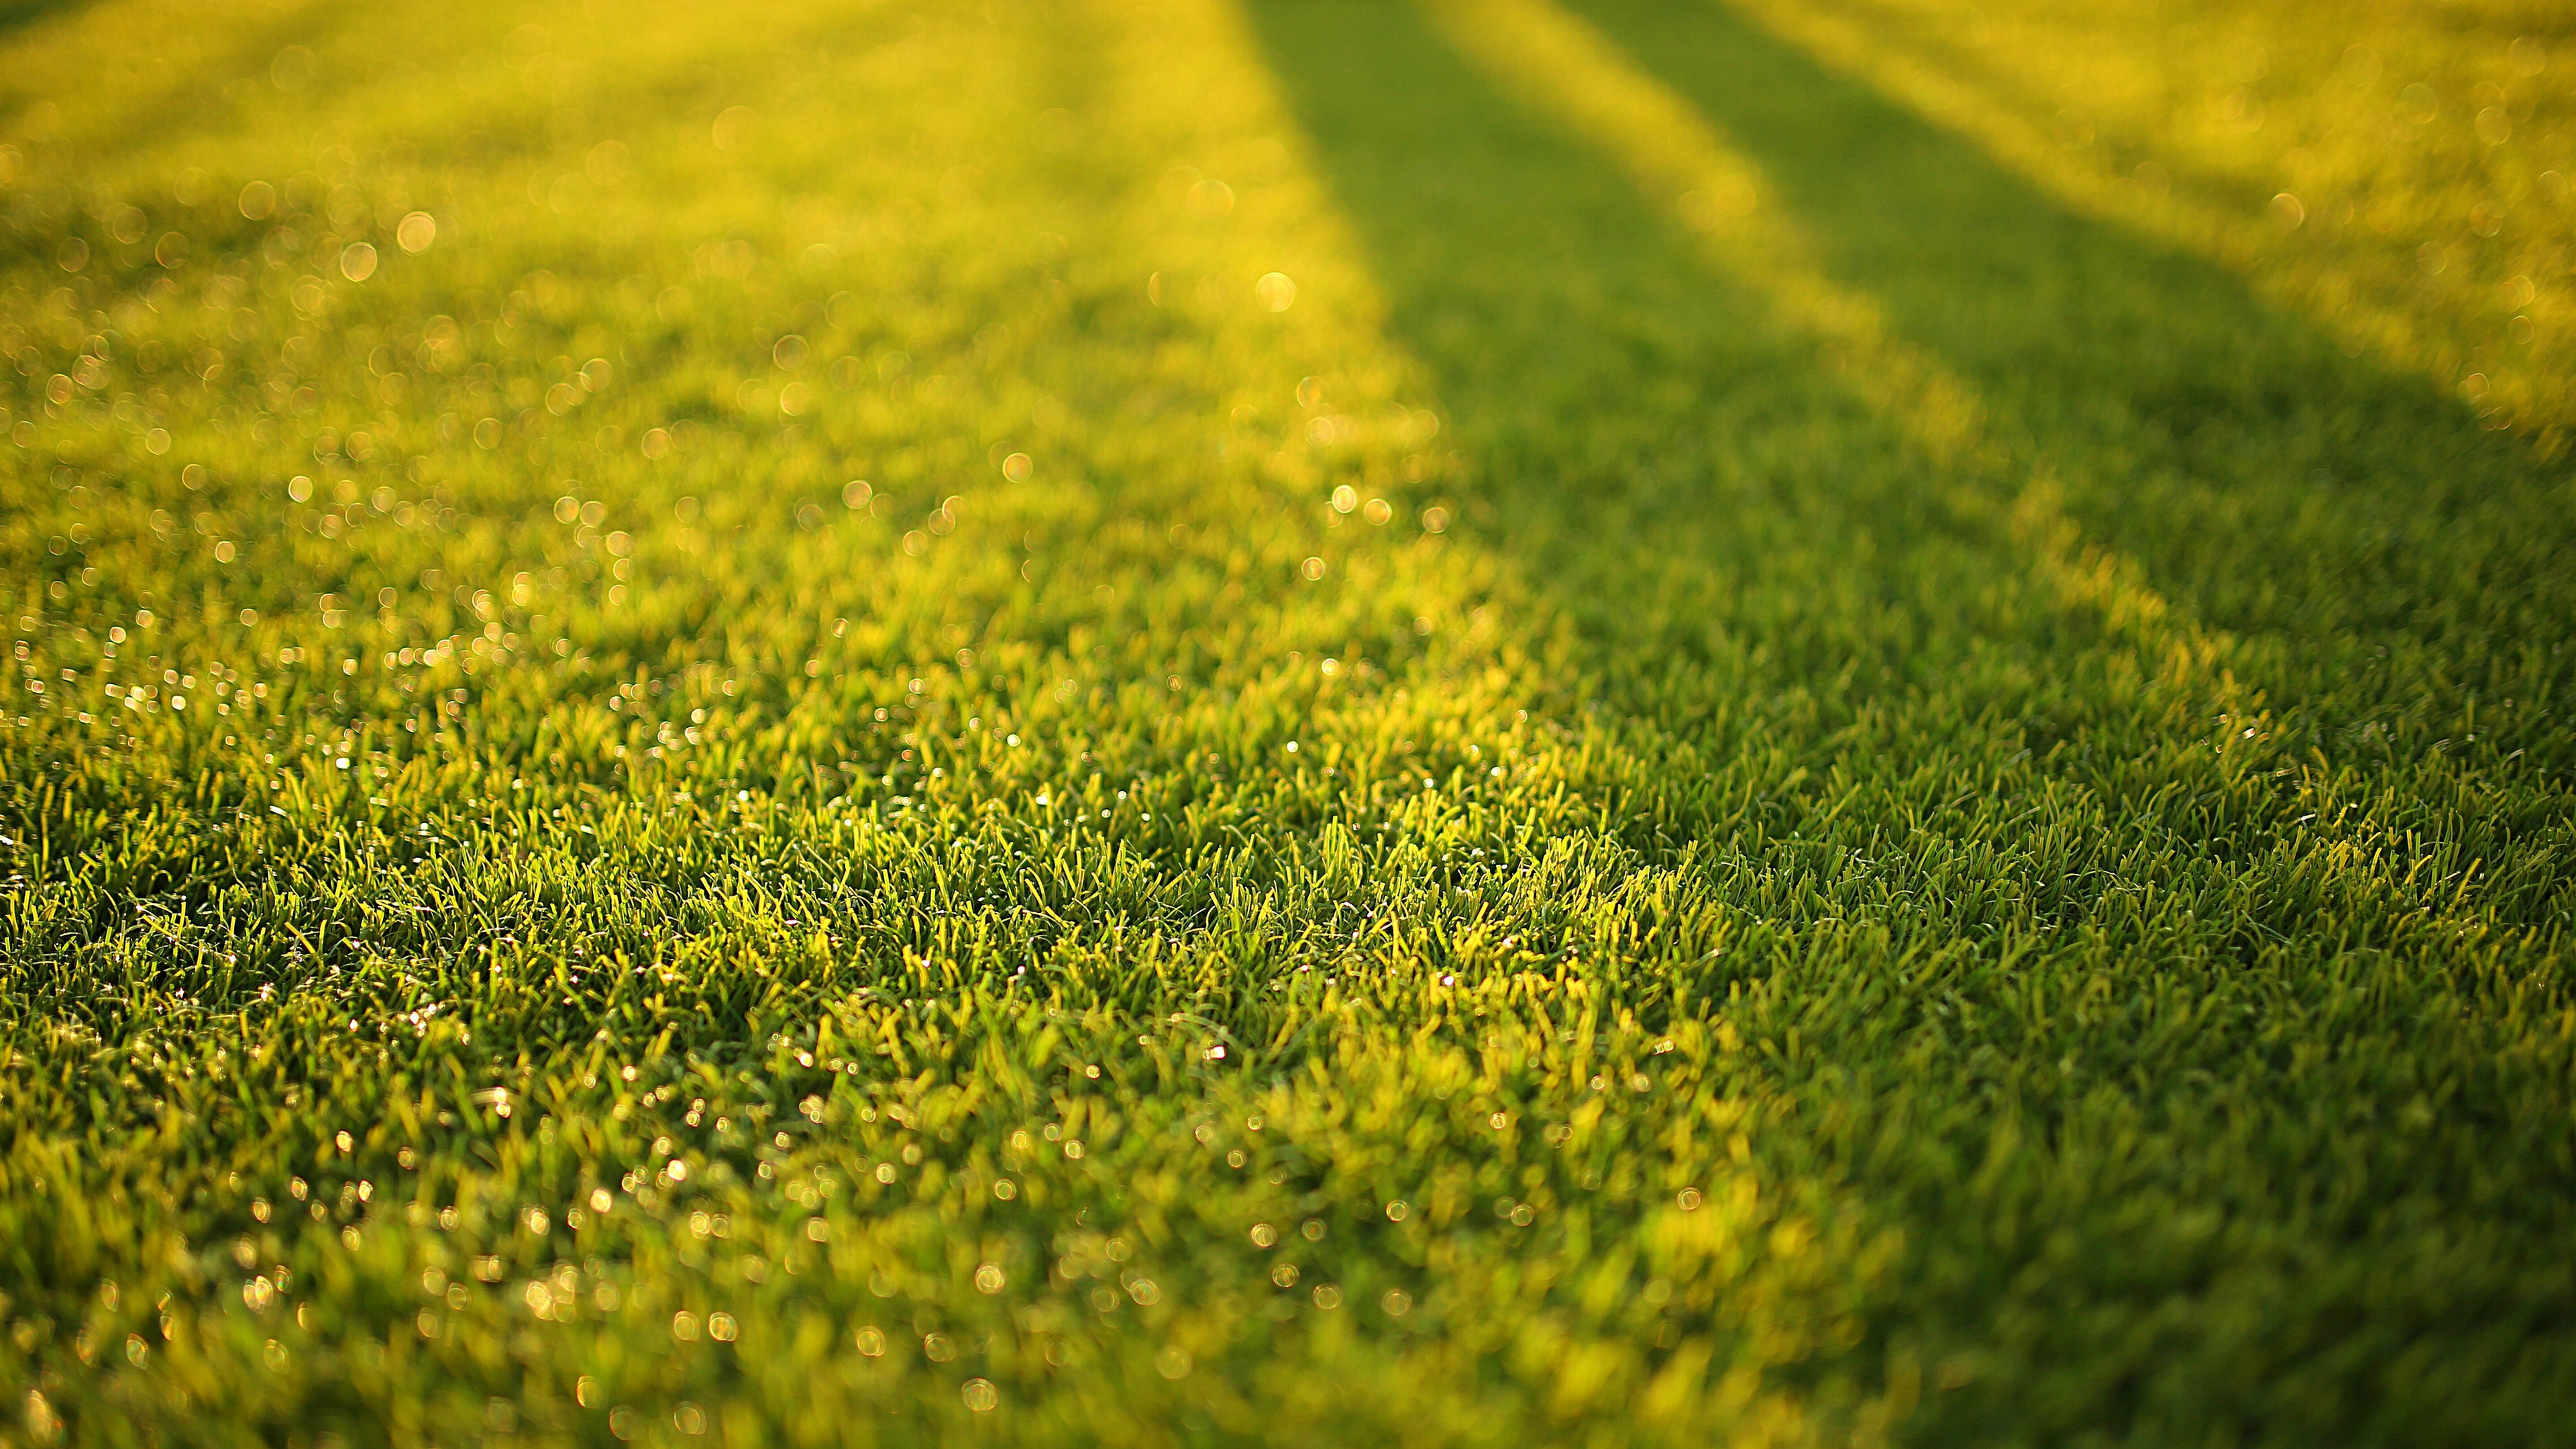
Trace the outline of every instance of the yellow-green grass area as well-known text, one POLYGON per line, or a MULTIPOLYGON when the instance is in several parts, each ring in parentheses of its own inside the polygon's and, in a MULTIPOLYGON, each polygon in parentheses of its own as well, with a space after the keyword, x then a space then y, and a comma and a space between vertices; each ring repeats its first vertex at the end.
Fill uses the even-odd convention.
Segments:
POLYGON ((0 765, 0 1442, 35 1445, 2545 1445, 2576 1437, 2576 1001, 2571 999, 2571 131, 2576 21, 2540 4, 1988 0, 793 0, 767 5, 22 1, 0 9, 0 547, 9 639, 0 765))

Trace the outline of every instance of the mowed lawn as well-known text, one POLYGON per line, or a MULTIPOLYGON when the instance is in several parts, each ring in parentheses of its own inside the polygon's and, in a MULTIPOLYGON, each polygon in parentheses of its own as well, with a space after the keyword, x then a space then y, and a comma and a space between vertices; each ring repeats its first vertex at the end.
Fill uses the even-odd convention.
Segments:
POLYGON ((1990 0, 783 0, 778 5, 19 1, 0 8, 0 575, 9 639, 0 770, 0 1443, 145 1446, 862 1445, 2535 1445, 2576 1443, 2576 655, 2574 21, 2545 5, 1990 0))

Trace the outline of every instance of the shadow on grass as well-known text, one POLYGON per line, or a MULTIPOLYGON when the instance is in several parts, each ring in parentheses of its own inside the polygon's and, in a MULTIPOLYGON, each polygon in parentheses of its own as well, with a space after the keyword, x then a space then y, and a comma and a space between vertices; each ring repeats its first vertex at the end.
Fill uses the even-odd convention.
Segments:
POLYGON ((2548 1415, 2569 1330, 2554 1268, 2565 1155, 2524 1150, 2511 1124, 2563 1089, 2498 1054, 2515 1029, 2507 975, 2549 995, 2550 859, 2532 832, 2560 828, 2561 800, 2501 764, 2502 751, 2566 758, 2554 720, 2506 718, 2493 745, 2481 701, 2564 692, 2565 536, 2545 466, 2424 384, 2353 359, 2218 267, 2065 210, 1974 149, 1710 5, 1585 0, 1578 12, 1756 163, 1832 282, 1873 302, 1891 336, 1975 390, 2003 462, 1945 463, 1865 399, 1824 348, 1597 149, 1469 63, 1416 7, 1373 0, 1245 0, 1285 96, 1384 290, 1393 338, 1423 364, 1474 460, 1470 518, 1583 640, 1579 667, 1669 753, 1652 766, 1676 799, 1726 760, 1784 748, 1835 780, 1739 859, 1715 855, 1729 900, 1802 942, 1754 969, 1798 1003, 1808 1057, 1745 1068, 1801 1102, 1787 1133, 1848 1172, 1909 1245, 1904 1288, 1874 1310, 1870 1331, 1970 1347, 1987 1378, 1925 1406, 1931 1438, 2060 1443, 2118 1425, 2181 1439, 2511 1439, 2548 1415), (2234 635, 2230 654, 2308 734, 2258 768, 2215 765, 2203 691, 2162 700, 2120 682, 2139 653, 2041 578, 2011 522, 2012 493, 2034 473, 2062 479, 2064 509, 2187 618, 2234 635), (2466 843, 2519 877, 2482 900, 2479 929, 2528 928, 2486 968, 2393 913, 2437 838, 2466 843), (2367 811, 2424 823, 2422 836, 2329 859, 2291 816, 2312 748, 2367 811), (2335 1122, 2392 1120, 2421 1082, 2461 1093, 2441 1132, 2350 1134, 2335 1122), (2454 1345, 2436 1384, 2396 1396, 2382 1371, 2427 1341, 2454 1345), (2042 1001, 2081 980, 2103 989, 2106 1015, 2079 1024, 2042 1001), (1922 951, 1964 944, 1972 957, 1930 1006, 1922 951), (2214 1010, 2175 1036, 2149 1025, 2169 989, 2214 1010), (2329 1073, 2285 1067, 2283 1041, 2342 1042, 2329 1073), (2476 709, 2480 742, 2468 763, 2429 744, 2476 709), (2422 742, 2357 729, 2411 711, 2422 742), (2458 1253, 2431 1221, 2488 1234, 2458 1253))
POLYGON ((2423 651, 2413 685, 2453 709, 2474 696, 2535 698, 2567 684, 2563 665, 2535 674, 2521 643, 2565 630, 2576 605, 2555 565, 2576 541, 2552 495, 2565 469, 2537 461, 2521 439, 2487 432, 2469 411, 2422 380, 2350 358, 2311 324, 2264 304, 2235 273, 2061 206, 1967 140, 1933 126, 1715 3, 1569 0, 1573 8, 1709 119, 1768 175, 1838 281, 1871 295, 1901 334, 1977 384, 2007 428, 2068 482, 2068 504, 2093 538, 2142 563, 2158 587, 2215 626, 2279 641, 2286 674, 2266 682, 2300 695, 2340 692, 2382 652, 2423 651))
POLYGON ((1619 646, 1596 653, 1611 681, 1651 693, 1673 658, 1695 661, 1734 681, 1794 688, 1819 679, 1888 687, 1939 678, 1973 636, 2013 628, 2012 608, 1974 580, 1993 573, 1981 525, 1920 484, 1900 435, 1818 369, 1809 340, 1777 320, 1763 295, 1709 268, 1693 235, 1641 197, 1615 167, 1547 119, 1498 95, 1406 5, 1258 0, 1249 7, 1294 110, 1386 293, 1393 334, 1421 361, 1475 458, 1471 516, 1585 634, 1619 646))
MULTIPOLYGON (((2456 732, 2475 700, 2543 700, 2567 687, 2566 662, 2531 647, 2576 614, 2554 558, 2573 543, 2547 467, 2421 381, 2348 358, 2309 324, 2271 309, 2223 268, 2068 210, 1989 157, 1713 4, 1585 0, 1574 9, 1760 168, 1832 281, 1876 304, 1893 335, 1975 387, 2014 475, 1966 481, 1990 506, 1959 509, 1890 419, 1871 416, 1749 281, 1725 275, 1662 204, 1639 195, 1613 162, 1471 69, 1410 7, 1260 1, 1250 7, 1288 93, 1389 292, 1395 329, 1427 365, 1489 466, 1498 543, 1529 560, 1587 625, 1687 653, 1726 648, 1711 626, 1786 674, 1867 684, 1958 680, 1961 659, 2003 651, 2044 672, 2091 625, 2009 577, 2028 562, 1991 518, 2023 475, 2054 476, 2087 543, 2130 561, 2182 614, 2245 640, 2239 662, 2276 707, 2297 705, 2323 747, 2369 739, 2375 757, 2456 732)), ((2558 732, 2480 716, 2497 753, 2570 754, 2558 732)))

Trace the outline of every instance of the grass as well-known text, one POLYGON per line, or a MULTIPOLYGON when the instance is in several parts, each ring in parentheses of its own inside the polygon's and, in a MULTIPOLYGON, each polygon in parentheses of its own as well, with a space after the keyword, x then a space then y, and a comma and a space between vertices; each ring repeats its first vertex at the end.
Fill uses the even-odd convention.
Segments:
POLYGON ((369 8, 104 0, 0 8, 0 566, 14 653, 0 737, 0 1366, 8 1442, 96 1444, 2546 1444, 2576 1423, 2569 576, 2566 19, 2511 7, 1997 3, 1971 16, 1907 0, 1212 0, 369 8))

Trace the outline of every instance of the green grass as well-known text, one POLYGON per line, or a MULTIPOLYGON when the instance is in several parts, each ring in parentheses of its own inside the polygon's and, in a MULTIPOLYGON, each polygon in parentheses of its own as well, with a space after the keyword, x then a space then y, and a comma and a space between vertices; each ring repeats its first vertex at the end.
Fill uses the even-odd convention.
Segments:
POLYGON ((2422 3, 2352 24, 2305 0, 1949 10, 1908 0, 1235 0, 376 7, 107 0, 0 10, 0 563, 14 655, 0 731, 0 1442, 38 1444, 2522 1445, 2576 1442, 2576 895, 2568 353, 2564 17, 2422 3))

